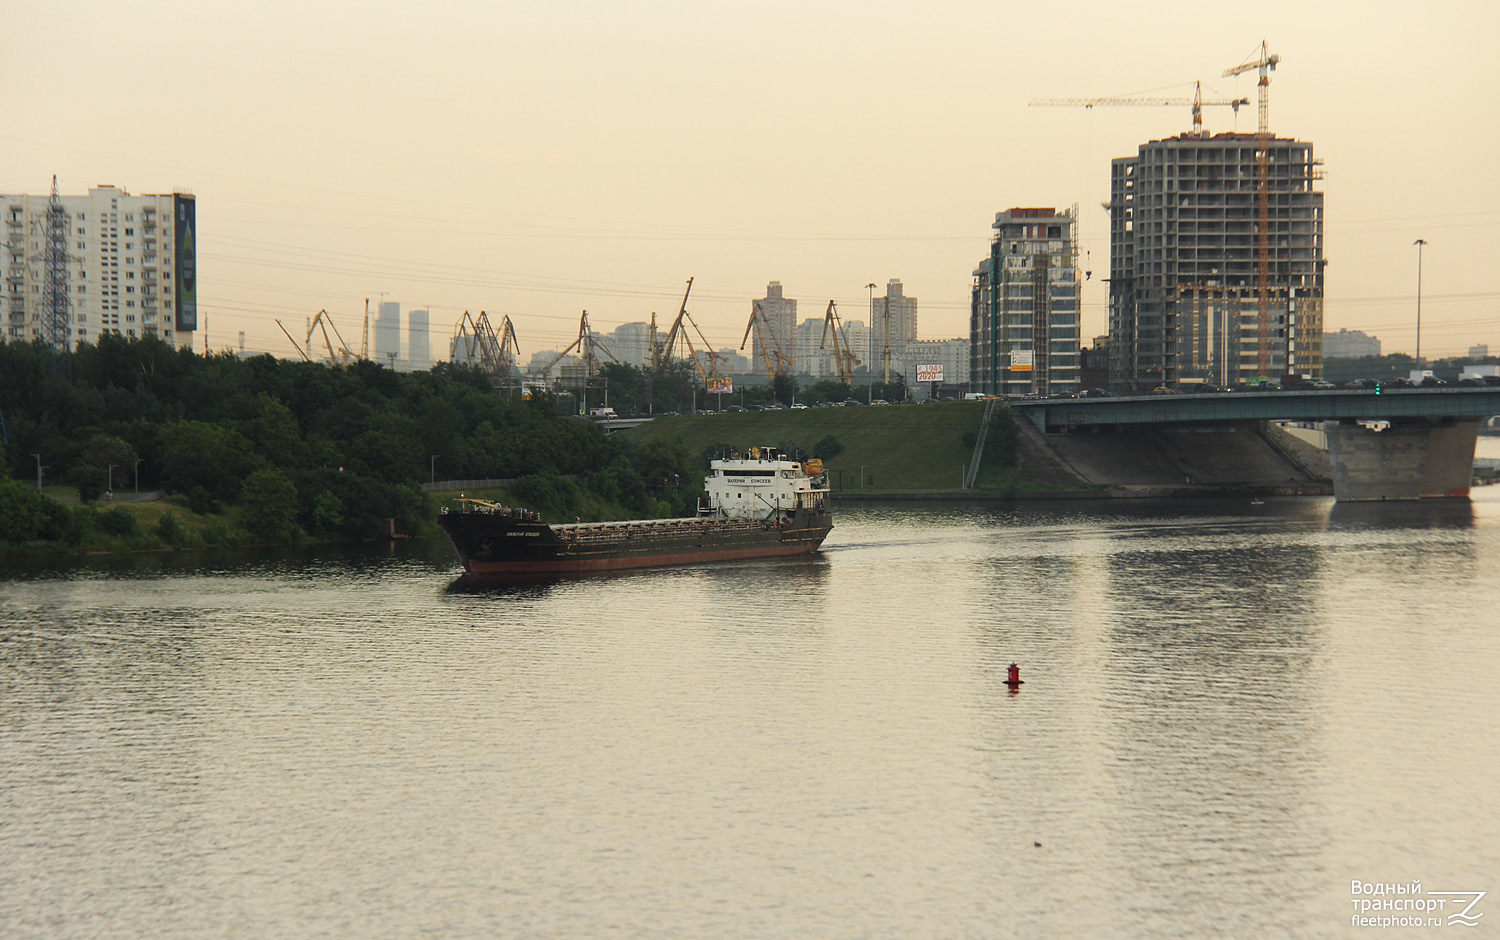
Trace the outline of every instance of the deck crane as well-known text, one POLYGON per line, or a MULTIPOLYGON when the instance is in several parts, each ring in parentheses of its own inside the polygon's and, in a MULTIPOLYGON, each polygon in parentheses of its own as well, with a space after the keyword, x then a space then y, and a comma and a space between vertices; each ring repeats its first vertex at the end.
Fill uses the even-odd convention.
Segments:
POLYGON ((1271 140, 1268 115, 1269 72, 1275 70, 1281 56, 1269 53, 1267 43, 1263 40, 1253 58, 1223 72, 1224 77, 1236 76, 1252 69, 1259 69, 1258 90, 1258 128, 1256 136, 1257 235, 1258 365, 1260 374, 1265 375, 1270 369, 1269 226, 1269 149, 1271 140))
POLYGON ((766 319, 761 303, 757 301, 752 304, 752 312, 740 347, 743 351, 753 329, 756 333, 757 343, 768 377, 774 377, 790 373, 795 366, 795 360, 782 351, 778 340, 766 319))
POLYGON ((321 310, 309 321, 305 343, 300 343, 293 338, 279 319, 275 321, 294 346, 305 361, 312 362, 313 336, 320 331, 327 354, 327 362, 333 366, 348 366, 354 355, 343 340, 327 311, 321 310), (336 350, 328 331, 329 327, 333 327, 333 335, 339 342, 336 350))
POLYGON ((841 383, 852 387, 854 380, 854 370, 860 361, 851 348, 836 310, 835 301, 831 299, 826 309, 823 334, 819 349, 827 347, 830 334, 832 338, 836 372, 841 383))
POLYGON ((1190 106, 1193 126, 1192 137, 1203 137, 1202 110, 1203 106, 1230 106, 1237 115, 1239 107, 1249 104, 1249 98, 1203 100, 1201 82, 1195 82, 1195 92, 1192 98, 1176 97, 1108 97, 1086 98, 1038 98, 1029 102, 1030 106, 1080 107, 1091 108, 1102 106, 1190 106))

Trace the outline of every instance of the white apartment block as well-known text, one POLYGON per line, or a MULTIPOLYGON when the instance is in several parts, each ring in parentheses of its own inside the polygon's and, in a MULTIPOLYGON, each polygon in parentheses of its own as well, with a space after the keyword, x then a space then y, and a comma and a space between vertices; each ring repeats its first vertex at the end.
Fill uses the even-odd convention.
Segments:
MULTIPOLYGON (((58 196, 63 218, 57 230, 65 263, 66 320, 64 345, 69 349, 81 342, 95 343, 106 332, 134 338, 154 337, 181 347, 190 347, 197 328, 195 198, 187 193, 133 196, 116 186, 93 187, 86 196, 58 196)), ((8 341, 49 340, 53 308, 47 304, 50 195, 0 195, 0 243, 4 271, 3 336, 8 341)))
POLYGON ((917 382, 917 371, 920 366, 942 366, 942 384, 965 385, 970 382, 970 342, 966 339, 957 338, 945 340, 918 340, 908 345, 908 361, 904 379, 913 391, 913 397, 926 397, 928 390, 926 384, 917 382))

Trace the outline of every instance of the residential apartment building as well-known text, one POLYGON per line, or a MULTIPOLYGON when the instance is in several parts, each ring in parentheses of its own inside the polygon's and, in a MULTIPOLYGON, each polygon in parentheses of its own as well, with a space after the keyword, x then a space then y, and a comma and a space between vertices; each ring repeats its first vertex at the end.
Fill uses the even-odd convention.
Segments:
POLYGON ((943 369, 941 383, 945 385, 964 385, 969 383, 971 373, 970 342, 964 338, 942 340, 920 340, 910 343, 907 350, 910 361, 905 371, 905 377, 908 387, 922 392, 918 397, 925 397, 925 391, 917 380, 917 370, 923 366, 939 366, 943 369))
POLYGON ((996 214, 988 257, 975 269, 971 298, 969 387, 976 392, 1015 396, 1073 391, 1078 388, 1080 359, 1080 280, 1077 264, 1076 220, 1072 212, 1046 208, 1013 208, 996 214))
MULTIPOLYGON (((752 301, 752 314, 758 313, 761 326, 750 330, 753 370, 766 372, 765 362, 777 362, 777 353, 795 360, 795 352, 797 321, 797 300, 785 298, 782 285, 779 281, 772 281, 768 284, 766 297, 752 301), (762 336, 763 329, 769 335, 762 336)), ((798 371, 800 367, 794 363, 792 371, 798 371)))
POLYGON ((883 296, 871 297, 870 304, 869 342, 865 362, 872 374, 884 381, 888 370, 892 381, 911 363, 907 347, 918 338, 918 298, 906 296, 900 279, 890 279, 883 296))
POLYGON ((1370 336, 1360 331, 1353 331, 1341 328, 1337 333, 1323 333, 1323 358, 1355 358, 1381 355, 1381 342, 1378 337, 1370 336))
POLYGON ((63 348, 97 340, 106 332, 129 337, 155 337, 182 347, 190 347, 197 329, 195 197, 186 193, 135 196, 109 185, 92 188, 86 196, 0 195, 0 243, 4 252, 3 330, 7 341, 43 340, 63 348))
POLYGON ((1227 133, 1209 137, 1188 133, 1140 145, 1137 155, 1112 161, 1111 195, 1110 368, 1113 391, 1147 391, 1189 380, 1228 386, 1292 373, 1321 377, 1323 325, 1323 194, 1313 187, 1322 174, 1310 143, 1268 136, 1263 149, 1257 134, 1227 133))

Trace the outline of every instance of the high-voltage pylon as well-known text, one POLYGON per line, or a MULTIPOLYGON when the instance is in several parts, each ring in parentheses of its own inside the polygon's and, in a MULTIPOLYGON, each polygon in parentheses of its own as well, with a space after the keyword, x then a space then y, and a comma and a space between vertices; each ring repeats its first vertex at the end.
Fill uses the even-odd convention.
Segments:
POLYGON ((46 223, 42 304, 39 314, 44 339, 54 352, 54 369, 56 355, 69 349, 69 329, 71 321, 71 302, 68 280, 68 264, 71 259, 67 249, 69 219, 60 197, 55 174, 46 215, 46 223))

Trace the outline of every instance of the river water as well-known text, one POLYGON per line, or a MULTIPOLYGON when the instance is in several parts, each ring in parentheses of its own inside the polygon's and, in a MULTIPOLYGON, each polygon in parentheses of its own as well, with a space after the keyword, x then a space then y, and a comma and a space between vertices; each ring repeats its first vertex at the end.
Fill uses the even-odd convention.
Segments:
POLYGON ((1500 917, 1500 639, 1500 488, 1486 488, 1469 503, 1337 505, 1326 499, 889 507, 846 504, 820 557, 669 569, 490 591, 465 590, 446 543, 266 554, 167 555, 7 570, 0 581, 0 934, 8 938, 399 937, 637 938, 1204 937, 1491 936, 1500 917), (1352 924, 1365 886, 1416 882, 1422 892, 1483 892, 1478 929, 1438 926, 1389 931, 1352 924), (1025 682, 1013 693, 1002 680, 1013 661, 1025 682))

